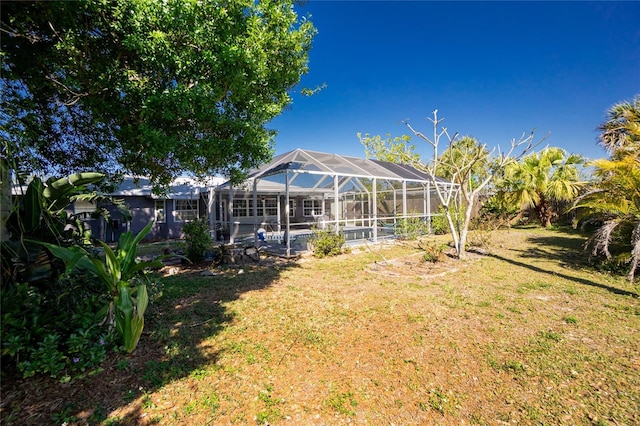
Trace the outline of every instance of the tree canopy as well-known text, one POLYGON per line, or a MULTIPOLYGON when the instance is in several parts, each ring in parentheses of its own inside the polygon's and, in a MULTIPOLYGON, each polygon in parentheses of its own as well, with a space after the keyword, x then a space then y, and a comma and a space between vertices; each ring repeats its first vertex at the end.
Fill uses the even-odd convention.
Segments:
POLYGON ((493 156, 494 151, 489 151, 485 145, 469 135, 458 139, 458 132, 451 136, 446 127, 440 127, 443 120, 438 118, 438 110, 434 110, 432 118, 427 118, 433 125, 433 134, 429 136, 415 129, 407 121, 403 122, 413 134, 429 144, 434 152, 429 162, 422 162, 415 146, 410 143, 412 137, 405 135, 393 138, 388 133, 385 141, 380 137, 367 134, 363 137, 361 133, 357 135, 364 146, 367 157, 372 156, 381 160, 410 165, 427 174, 434 184, 434 189, 443 209, 452 236, 455 249, 460 259, 466 256, 466 242, 473 209, 480 193, 494 178, 495 173, 516 161, 542 142, 533 143, 533 132, 528 136, 523 135, 519 140, 512 139, 509 149, 505 152, 499 151, 498 156, 493 156), (463 206, 457 206, 458 192, 462 195, 464 202, 464 219, 461 224, 450 212, 463 206), (445 177, 458 185, 439 185, 437 177, 445 177), (447 145, 444 151, 440 151, 443 136, 447 145), (516 149, 522 149, 521 154, 513 155, 516 149))
POLYGON ((599 127, 601 144, 611 153, 610 159, 599 159, 590 163, 595 168, 594 175, 596 179, 591 188, 579 197, 573 206, 579 213, 578 219, 584 224, 595 223, 599 225, 597 230, 585 245, 592 248, 592 255, 604 255, 610 262, 615 257, 623 263, 629 263, 628 280, 633 281, 640 262, 640 95, 636 95, 632 101, 625 101, 614 105, 608 110, 605 122, 599 127))
POLYGON ((0 133, 3 156, 29 169, 59 174, 90 170, 110 172, 120 171, 149 176, 157 184, 167 184, 173 177, 186 171, 198 175, 221 173, 232 177, 271 158, 274 132, 265 125, 291 103, 290 91, 308 70, 308 54, 316 30, 309 20, 298 16, 291 0, 199 0, 170 0, 166 1, 122 0, 111 2, 85 0, 74 2, 3 2, 0 22, 2 54, 0 133))
POLYGON ((535 211, 541 224, 546 227, 550 227, 553 217, 558 216, 554 206, 561 202, 569 202, 575 200, 584 184, 580 179, 580 175, 578 167, 584 163, 584 159, 578 154, 569 154, 563 149, 556 147, 547 147, 541 151, 532 153, 522 159, 522 161, 509 164, 505 169, 500 184, 500 191, 504 193, 506 198, 520 205, 523 210, 531 208, 535 211))

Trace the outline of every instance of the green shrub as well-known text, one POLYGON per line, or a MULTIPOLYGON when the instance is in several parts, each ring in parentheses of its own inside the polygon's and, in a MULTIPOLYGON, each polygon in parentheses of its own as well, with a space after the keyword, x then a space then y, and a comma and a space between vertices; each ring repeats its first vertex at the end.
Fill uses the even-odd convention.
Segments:
MULTIPOLYGON (((446 217, 444 208, 440 207, 438 211, 436 216, 432 216, 431 221, 431 229, 432 233, 438 235, 442 235, 447 234, 451 232, 448 221, 446 217)), ((464 215, 465 213, 463 209, 451 207, 449 210, 455 225, 458 224, 458 228, 461 227, 464 221, 464 215)))
POLYGON ((430 242, 432 243, 421 244, 420 247, 424 252, 422 257, 425 262, 437 263, 442 260, 444 255, 444 251, 447 245, 442 244, 438 244, 434 242, 430 242))
POLYGON ((342 253, 342 247, 345 242, 345 237, 329 230, 316 230, 311 240, 314 250, 314 256, 320 258, 327 256, 334 256, 342 253))
POLYGON ((420 236, 425 235, 429 233, 428 223, 418 216, 414 218, 407 218, 399 219, 396 224, 396 234, 402 238, 406 240, 415 240, 420 236))
POLYGON ((207 223, 203 220, 199 219, 184 224, 183 230, 185 242, 184 243, 186 257, 193 262, 197 262, 202 261, 205 257, 206 252, 212 250, 212 240, 207 223))
POLYGON ((104 307, 107 299, 101 295, 95 294, 96 290, 92 284, 96 281, 93 277, 75 276, 71 279, 59 279, 57 284, 41 289, 26 283, 4 285, 2 293, 2 349, 3 369, 7 371, 17 368, 25 378, 38 374, 48 374, 53 377, 57 377, 65 371, 84 371, 100 364, 106 358, 107 342, 111 340, 107 327, 99 325, 104 318, 104 307))

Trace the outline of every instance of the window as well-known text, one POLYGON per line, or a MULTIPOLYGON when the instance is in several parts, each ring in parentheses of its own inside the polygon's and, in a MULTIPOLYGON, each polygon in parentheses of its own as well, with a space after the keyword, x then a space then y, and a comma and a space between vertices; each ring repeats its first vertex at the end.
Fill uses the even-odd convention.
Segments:
POLYGON ((291 199, 289 201, 289 215, 290 217, 294 217, 296 216, 295 211, 296 209, 296 205, 295 200, 291 199))
POLYGON ((198 200, 174 200, 174 216, 176 221, 190 221, 198 219, 198 200))
POLYGON ((155 222, 158 223, 165 223, 166 221, 166 211, 165 200, 155 200, 154 205, 155 215, 155 222))
POLYGON ((317 216, 322 214, 322 200, 310 199, 304 199, 303 202, 303 216, 317 216))
POLYGON ((277 199, 271 198, 269 199, 265 199, 264 202, 264 216, 276 216, 277 214, 277 199))
POLYGON ((234 199, 233 202, 233 217, 247 217, 248 215, 247 211, 248 205, 248 201, 250 200, 242 199, 234 199))

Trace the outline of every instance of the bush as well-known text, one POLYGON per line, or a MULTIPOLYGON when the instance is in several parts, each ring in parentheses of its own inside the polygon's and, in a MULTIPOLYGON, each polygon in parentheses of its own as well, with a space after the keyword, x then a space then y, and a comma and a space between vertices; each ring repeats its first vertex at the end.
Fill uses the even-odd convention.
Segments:
POLYGON ((427 262, 436 263, 442 260, 444 255, 444 251, 447 246, 443 244, 439 244, 435 243, 428 243, 419 247, 424 251, 423 256, 423 260, 427 262))
POLYGON ((419 217, 413 218, 404 218, 397 221, 396 228, 396 234, 402 238, 408 240, 415 240, 420 236, 425 235, 429 233, 428 225, 429 224, 419 217))
MULTIPOLYGON (((431 227, 432 233, 438 235, 442 235, 450 233, 450 228, 445 213, 444 208, 441 206, 438 211, 436 216, 432 216, 431 221, 431 227)), ((464 221, 464 216, 465 212, 461 209, 457 209, 451 206, 450 212, 454 222, 461 225, 464 221)))
POLYGON ((342 246, 345 242, 345 237, 328 230, 316 230, 311 240, 314 250, 314 256, 320 258, 342 254, 342 246))
POLYGON ((183 231, 185 238, 184 244, 186 257, 193 262, 197 262, 202 261, 205 257, 206 252, 211 250, 212 246, 212 238, 209 232, 209 228, 204 220, 199 219, 184 224, 183 231))
POLYGON ((489 231, 479 229, 474 231, 469 232, 467 237, 466 248, 468 250, 472 248, 487 248, 490 244, 491 239, 491 235, 489 231))
POLYGON ((502 193, 498 193, 483 200, 481 208, 478 215, 472 220, 472 224, 475 228, 479 229, 494 230, 503 227, 509 227, 511 219, 515 218, 520 211, 520 206, 509 201, 502 193))
POLYGON ((10 283, 2 287, 2 354, 4 370, 18 369, 24 378, 40 374, 48 374, 52 377, 59 377, 65 370, 82 371, 99 365, 106 357, 107 343, 110 339, 107 327, 99 325, 103 319, 108 300, 105 296, 98 294, 94 277, 78 276, 59 279, 56 284, 41 288, 25 283, 10 283))

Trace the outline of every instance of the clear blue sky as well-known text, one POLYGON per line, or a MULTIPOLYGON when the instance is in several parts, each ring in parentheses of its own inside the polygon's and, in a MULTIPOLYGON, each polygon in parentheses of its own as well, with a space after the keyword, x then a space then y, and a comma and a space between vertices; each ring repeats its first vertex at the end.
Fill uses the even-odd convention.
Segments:
MULTIPOLYGON (((490 147, 508 147, 509 141, 535 129, 539 138, 550 132, 546 143, 591 158, 605 158, 606 154, 597 144, 596 127, 602 123, 609 107, 640 93, 640 2, 441 2, 419 1, 332 1, 312 0, 297 9, 303 15, 309 14, 318 31, 310 55, 310 72, 302 78, 301 87, 313 87, 326 82, 326 88, 310 98, 295 92, 293 105, 268 126, 279 131, 276 141, 276 154, 299 148, 364 157, 364 151, 356 133, 397 136, 410 133, 401 121, 407 119, 418 131, 431 132, 431 123, 425 119, 437 108, 449 131, 473 136, 490 147)), ((426 144, 413 137, 420 153, 428 158, 433 153, 426 144)))

